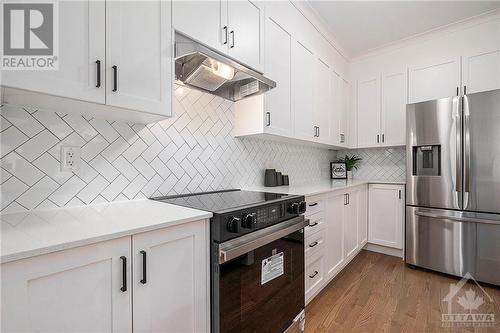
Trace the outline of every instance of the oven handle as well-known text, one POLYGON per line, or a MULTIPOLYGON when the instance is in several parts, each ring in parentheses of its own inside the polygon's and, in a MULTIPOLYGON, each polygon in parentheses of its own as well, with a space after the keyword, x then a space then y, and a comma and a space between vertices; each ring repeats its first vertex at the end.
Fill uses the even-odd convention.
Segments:
POLYGON ((309 219, 306 219, 301 215, 285 222, 259 230, 243 236, 220 244, 219 247, 219 264, 222 264, 226 262, 265 245, 283 237, 306 227, 309 223, 309 219))

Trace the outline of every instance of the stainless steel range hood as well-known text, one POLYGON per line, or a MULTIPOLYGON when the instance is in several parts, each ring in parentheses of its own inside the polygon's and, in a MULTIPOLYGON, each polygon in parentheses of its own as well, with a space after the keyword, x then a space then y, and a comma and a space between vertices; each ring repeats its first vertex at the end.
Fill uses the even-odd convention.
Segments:
POLYGON ((234 101, 247 97, 263 93, 277 86, 275 82, 265 77, 260 73, 231 59, 226 56, 203 45, 177 32, 175 35, 175 77, 178 83, 234 101))

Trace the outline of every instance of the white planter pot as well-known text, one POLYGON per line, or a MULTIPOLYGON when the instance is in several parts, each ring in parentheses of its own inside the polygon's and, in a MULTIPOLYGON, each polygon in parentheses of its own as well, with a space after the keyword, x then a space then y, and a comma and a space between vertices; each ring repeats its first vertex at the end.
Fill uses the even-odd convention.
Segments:
POLYGON ((353 171, 351 170, 352 171, 347 171, 347 179, 353 179, 353 171))

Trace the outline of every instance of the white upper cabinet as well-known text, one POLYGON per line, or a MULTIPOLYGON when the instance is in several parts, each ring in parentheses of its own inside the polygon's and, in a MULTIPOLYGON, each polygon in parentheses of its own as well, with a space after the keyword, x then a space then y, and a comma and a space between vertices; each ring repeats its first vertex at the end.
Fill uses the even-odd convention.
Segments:
POLYGON ((151 113, 167 116, 171 116, 171 98, 172 94, 171 59, 170 3, 163 1, 158 0, 154 1, 106 1, 106 83, 106 100, 108 105, 145 111, 151 113))
POLYGON ((177 0, 172 2, 172 24, 175 29, 184 34, 204 44, 220 51, 226 52, 228 44, 227 36, 227 21, 226 2, 221 0, 217 1, 191 1, 177 0))
POLYGON ((369 229, 369 236, 368 240, 370 243, 394 248, 398 249, 402 249, 403 244, 404 202, 404 185, 369 184, 369 229))
POLYGON ((332 71, 331 74, 331 101, 330 124, 330 128, 331 140, 332 144, 336 145, 340 145, 342 140, 341 141, 340 124, 341 120, 342 100, 341 96, 342 90, 342 80, 336 72, 332 71))
POLYGON ((105 51, 105 1, 59 1, 59 43, 58 70, 22 71, 2 71, 2 79, 1 84, 6 86, 59 96, 97 103, 105 104, 105 82, 104 75, 106 66, 105 51))
POLYGON ((133 270, 133 332, 206 332, 208 327, 209 303, 207 292, 209 253, 205 231, 206 225, 204 221, 199 221, 139 234, 132 236, 133 270))
POLYGON ((408 73, 409 77, 408 82, 408 89, 409 93, 408 100, 409 104, 420 102, 455 96, 457 95, 457 90, 460 86, 460 57, 448 59, 441 61, 437 61, 433 63, 428 63, 421 65, 409 67, 408 73))
POLYGON ((262 11, 258 6, 256 2, 243 0, 239 1, 227 1, 228 23, 228 54, 232 57, 256 69, 260 69, 262 64, 261 57, 261 35, 263 18, 262 11))
POLYGON ((494 50, 494 51, 470 54, 462 57, 462 74, 463 84, 466 88, 466 93, 473 93, 497 89, 500 89, 500 50, 494 50))
POLYGON ((294 102, 293 106, 294 110, 294 136, 299 139, 312 140, 315 132, 313 124, 313 115, 314 99, 313 95, 314 77, 314 56, 312 52, 299 42, 295 42, 292 52, 292 61, 293 63, 292 70, 293 94, 294 102))
POLYGON ((349 134, 351 107, 351 100, 350 95, 351 91, 351 87, 348 81, 342 78, 341 78, 340 82, 341 88, 340 92, 341 104, 339 128, 340 136, 340 142, 339 142, 341 146, 348 146, 350 142, 349 141, 349 134))
POLYGON ((132 332, 132 296, 130 244, 130 236, 104 242, 11 262, 1 265, 2 272, 1 317, 1 332, 122 332, 132 332))
POLYGON ((291 87, 291 48, 292 44, 291 35, 278 23, 269 16, 266 21, 265 48, 265 71, 266 75, 277 83, 276 87, 265 94, 266 110, 266 115, 265 126, 267 126, 266 132, 290 136, 292 131, 291 87))
POLYGON ((330 67, 320 59, 316 57, 315 61, 314 80, 314 109, 313 120, 315 128, 314 136, 316 141, 327 143, 331 142, 330 123, 330 116, 332 112, 331 83, 331 78, 330 67))
POLYGON ((380 142, 380 76, 374 76, 364 79, 357 80, 357 107, 358 135, 358 148, 377 146, 380 142))
POLYGON ((406 137, 406 125, 405 121, 407 96, 406 91, 406 70, 401 70, 401 71, 386 73, 382 74, 381 89, 381 136, 380 141, 382 145, 389 146, 405 145, 406 137))

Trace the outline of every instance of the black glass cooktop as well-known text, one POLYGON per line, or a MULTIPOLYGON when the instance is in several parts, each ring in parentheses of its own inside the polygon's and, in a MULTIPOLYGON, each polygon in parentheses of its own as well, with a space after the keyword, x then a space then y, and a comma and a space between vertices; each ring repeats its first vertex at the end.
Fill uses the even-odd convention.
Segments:
POLYGON ((214 213, 223 213, 255 206, 273 201, 279 201, 283 199, 288 199, 296 197, 299 198, 300 196, 285 194, 236 190, 225 190, 223 191, 209 192, 172 196, 156 197, 150 199, 168 203, 211 212, 214 213))

